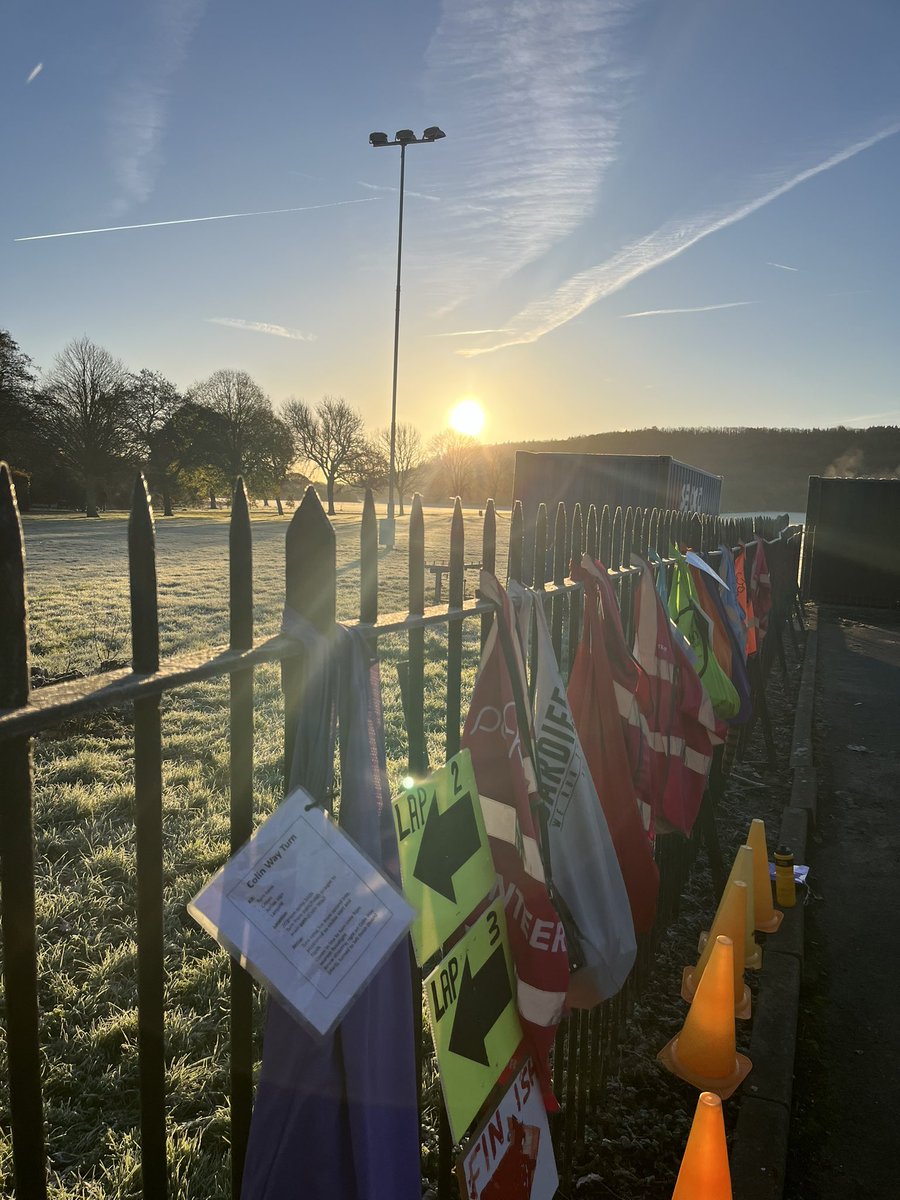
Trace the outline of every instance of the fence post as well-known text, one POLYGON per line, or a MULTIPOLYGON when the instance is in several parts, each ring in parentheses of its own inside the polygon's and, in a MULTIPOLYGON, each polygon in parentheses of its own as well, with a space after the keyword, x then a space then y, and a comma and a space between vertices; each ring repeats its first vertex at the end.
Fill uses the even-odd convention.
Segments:
POLYGON ((508 554, 508 579, 514 579, 522 583, 523 555, 523 513, 521 501, 517 500, 514 505, 511 517, 510 536, 508 554))
MULTIPOLYGON (((304 617, 321 633, 329 633, 334 625, 336 608, 336 556, 334 531, 323 509, 314 487, 309 486, 289 525, 286 535, 286 605, 304 617)), ((284 660, 282 671, 284 696, 285 740, 284 783, 287 790, 293 756, 299 705, 306 674, 306 664, 298 658, 284 660)), ((327 797, 315 797, 324 802, 327 797)))
POLYGON ((598 522, 596 506, 593 503, 589 505, 586 529, 586 551, 594 562, 599 558, 599 543, 598 522))
MULTIPOLYGON (((496 575, 496 513, 493 499, 487 499, 484 518, 482 544, 482 569, 496 575)), ((484 613, 481 619, 481 648, 485 645, 493 619, 493 613, 484 613)))
POLYGON ((362 514, 360 541, 360 622, 373 625, 377 620, 378 610, 378 531, 374 497, 371 488, 366 488, 362 514))
MULTIPOLYGON (((568 541, 567 536, 567 518, 565 503, 561 500, 557 506, 554 533, 553 562, 553 581, 556 586, 562 586, 566 577, 568 541)), ((551 606, 551 638, 557 662, 562 672, 562 641, 564 610, 567 598, 563 595, 553 595, 551 606)))
MULTIPOLYGON (((134 716, 138 980, 138 1033, 141 1105, 141 1163, 144 1200, 160 1200, 167 1195, 167 1166, 164 1045, 164 971, 162 773, 159 698, 158 694, 135 701, 134 716)), ((133 666, 136 674, 154 674, 159 668, 159 639, 155 539, 151 505, 143 475, 138 475, 134 487, 128 534, 133 666)))
MULTIPOLYGON (((251 977, 235 959, 230 959, 230 1078, 232 1198, 239 1200, 252 1111, 253 1025, 253 986, 251 977)), ((233 672, 230 676, 230 845, 232 855, 251 837, 253 828, 253 760, 254 738, 253 667, 233 672)), ((251 521, 243 479, 239 477, 235 485, 229 529, 229 579, 230 649, 247 650, 253 646, 253 594, 251 521)))
MULTIPOLYGON (((39 1040, 30 738, 19 737, 0 742, 0 774, 5 795, 0 807, 0 838, 4 850, 0 857, 0 916, 2 923, 4 953, 3 978, 7 1012, 7 1049, 15 1186, 19 1200, 45 1200, 47 1193, 39 1040)), ((30 676, 23 536, 10 469, 0 462, 0 663, 0 708, 15 708, 29 703, 30 676)))

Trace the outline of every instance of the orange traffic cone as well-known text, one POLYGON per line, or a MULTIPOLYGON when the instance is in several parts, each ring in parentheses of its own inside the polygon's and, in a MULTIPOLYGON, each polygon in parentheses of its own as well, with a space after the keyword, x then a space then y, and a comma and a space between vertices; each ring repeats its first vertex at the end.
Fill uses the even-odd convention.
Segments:
POLYGON ((750 1071, 752 1064, 748 1058, 736 1053, 735 1038, 733 944, 728 937, 718 936, 680 1033, 670 1040, 657 1056, 668 1070, 703 1091, 713 1091, 725 1100, 733 1093, 750 1071))
POLYGON ((698 985, 709 960, 716 938, 721 935, 730 938, 733 944, 735 1017, 747 1020, 751 1015, 751 994, 744 980, 744 948, 748 885, 742 880, 735 880, 726 889, 707 941, 696 966, 684 968, 682 980, 681 995, 688 1003, 692 1002, 698 985))
POLYGON ((721 1099, 713 1092, 705 1091, 700 1094, 673 1195, 672 1200, 733 1200, 721 1099))
MULTIPOLYGON (((759 969, 762 965, 762 951, 754 936, 755 924, 754 876, 753 867, 753 852, 749 846, 743 845, 738 849, 719 907, 721 908, 730 886, 737 879, 742 879, 747 885, 747 907, 744 949, 744 966, 748 969, 759 969)), ((701 934, 698 945, 698 950, 703 950, 710 935, 706 931, 701 934)))
POLYGON ((777 931, 783 919, 783 912, 774 908, 772 900, 772 887, 769 871, 765 826, 761 819, 752 819, 747 842, 753 850, 753 884, 754 918, 755 929, 762 932, 773 933, 777 931))

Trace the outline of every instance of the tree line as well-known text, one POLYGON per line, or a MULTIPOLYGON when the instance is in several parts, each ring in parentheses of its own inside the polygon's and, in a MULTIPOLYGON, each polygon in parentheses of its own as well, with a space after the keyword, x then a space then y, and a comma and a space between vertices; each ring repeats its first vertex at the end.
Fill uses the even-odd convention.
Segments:
MULTIPOLYGON (((80 509, 95 517, 106 504, 122 503, 136 468, 142 470, 164 515, 172 515, 176 504, 217 506, 219 496, 229 494, 235 478, 242 475, 252 495, 283 510, 283 502, 296 499, 314 475, 320 478, 331 515, 340 489, 386 491, 391 438, 388 429, 368 434, 362 415, 342 397, 326 396, 315 405, 291 397, 277 411, 261 387, 245 371, 221 369, 182 392, 160 372, 146 368, 134 372, 86 336, 71 341, 56 357, 50 369, 41 374, 8 332, 0 329, 0 457, 12 465, 23 509, 33 503, 80 509)), ((395 492, 401 516, 412 489, 423 486, 438 501, 468 492, 478 477, 491 476, 490 456, 472 439, 446 430, 426 445, 414 425, 398 424, 395 442, 395 492)))

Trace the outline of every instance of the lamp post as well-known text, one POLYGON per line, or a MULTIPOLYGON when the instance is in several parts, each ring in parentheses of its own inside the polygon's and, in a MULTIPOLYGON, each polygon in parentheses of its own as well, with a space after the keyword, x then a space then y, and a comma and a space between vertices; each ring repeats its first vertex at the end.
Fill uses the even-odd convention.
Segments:
POLYGON ((381 526, 381 543, 392 550, 395 542, 395 515, 394 502, 396 427, 396 411, 398 364, 401 280, 403 217, 405 166, 405 149, 410 145, 430 143, 445 137, 444 132, 435 125, 426 129, 421 138, 417 138, 412 130, 398 130, 392 142, 384 132, 372 132, 369 137, 370 144, 376 148, 400 146, 399 221, 398 228, 397 271, 394 334, 392 392, 390 436, 389 481, 387 516, 381 526))

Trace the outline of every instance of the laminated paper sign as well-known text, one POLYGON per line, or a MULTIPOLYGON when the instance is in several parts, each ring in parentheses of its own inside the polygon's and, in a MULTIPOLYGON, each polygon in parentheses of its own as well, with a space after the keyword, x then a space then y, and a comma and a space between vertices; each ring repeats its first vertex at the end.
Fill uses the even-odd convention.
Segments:
POLYGON ((558 1188, 558 1177, 547 1117, 533 1063, 528 1059, 499 1103, 478 1128, 463 1149, 457 1164, 457 1173, 463 1200, 551 1200, 558 1188))
POLYGON ((408 929, 415 914, 400 894, 302 788, 295 789, 187 907, 191 915, 292 1013, 317 1034, 324 1035, 332 1030, 408 929))

